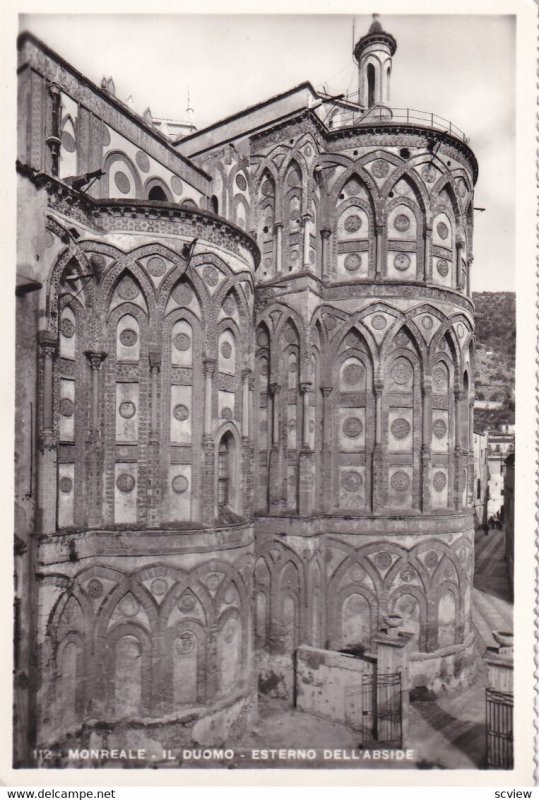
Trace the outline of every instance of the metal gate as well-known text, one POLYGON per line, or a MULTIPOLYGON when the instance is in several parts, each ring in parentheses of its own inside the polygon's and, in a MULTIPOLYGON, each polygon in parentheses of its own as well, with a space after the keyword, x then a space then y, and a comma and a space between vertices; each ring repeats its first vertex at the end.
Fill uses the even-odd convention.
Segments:
POLYGON ((487 752, 487 767, 499 769, 513 769, 513 694, 486 688, 487 752))
POLYGON ((363 678, 363 746, 373 745, 389 747, 396 749, 402 748, 402 696, 401 673, 381 674, 374 673, 363 678))

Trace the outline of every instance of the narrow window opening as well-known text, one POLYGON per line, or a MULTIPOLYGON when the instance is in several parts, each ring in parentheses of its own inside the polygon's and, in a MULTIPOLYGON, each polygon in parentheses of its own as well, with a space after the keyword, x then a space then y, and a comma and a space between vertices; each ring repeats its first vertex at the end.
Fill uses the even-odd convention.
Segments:
POLYGON ((375 101, 375 70, 373 65, 369 64, 367 67, 367 86, 368 104, 367 102, 369 108, 373 106, 375 101))
POLYGON ((167 198, 165 193, 163 189, 159 186, 155 186, 150 189, 148 196, 148 200, 152 201, 167 202, 167 198))
POLYGON ((219 509, 222 509, 229 504, 229 483, 230 479, 229 460, 229 453, 226 441, 224 437, 219 444, 218 457, 218 503, 219 509))

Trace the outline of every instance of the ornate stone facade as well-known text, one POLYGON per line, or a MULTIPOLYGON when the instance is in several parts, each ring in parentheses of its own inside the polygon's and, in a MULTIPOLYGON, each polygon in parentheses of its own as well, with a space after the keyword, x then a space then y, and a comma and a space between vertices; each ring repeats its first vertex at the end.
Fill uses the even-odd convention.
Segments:
MULTIPOLYGON (((473 473, 472 421, 474 354, 473 306, 470 297, 475 157, 461 137, 426 126, 369 118, 369 108, 319 97, 324 111, 301 108, 284 122, 257 124, 252 110, 237 116, 232 146, 226 120, 214 127, 210 147, 200 131, 171 146, 162 135, 82 77, 31 36, 20 39, 22 96, 19 151, 21 271, 42 285, 38 293, 21 294, 18 304, 18 421, 22 423, 30 402, 33 428, 17 426, 18 537, 31 544, 20 570, 28 617, 21 630, 19 669, 36 689, 22 694, 34 743, 90 738, 97 723, 174 726, 175 741, 214 743, 255 719, 257 688, 293 701, 294 653, 300 644, 337 650, 352 646, 368 651, 385 615, 399 612, 414 635, 413 681, 436 690, 467 681, 472 673, 473 473), (89 192, 74 190, 71 177, 95 169, 105 172, 89 192)), ((358 63, 366 71, 379 40, 387 59, 393 37, 371 28, 368 52, 358 63)))

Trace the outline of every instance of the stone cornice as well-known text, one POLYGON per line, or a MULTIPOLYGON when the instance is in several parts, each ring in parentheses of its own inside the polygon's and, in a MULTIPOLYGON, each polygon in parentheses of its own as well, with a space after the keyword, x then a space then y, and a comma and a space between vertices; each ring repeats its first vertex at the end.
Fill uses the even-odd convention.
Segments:
POLYGON ((171 228, 178 224, 185 224, 185 235, 192 237, 198 235, 201 239, 211 242, 217 234, 226 236, 230 243, 230 250, 238 254, 240 244, 252 254, 255 270, 260 260, 260 252, 256 243, 243 229, 210 212, 169 203, 144 200, 96 199, 75 190, 63 182, 43 172, 37 172, 17 161, 17 169, 19 173, 26 176, 39 188, 44 188, 49 196, 49 207, 102 233, 118 227, 109 224, 112 220, 137 218, 142 220, 159 221, 161 231, 162 223, 168 221, 171 228))

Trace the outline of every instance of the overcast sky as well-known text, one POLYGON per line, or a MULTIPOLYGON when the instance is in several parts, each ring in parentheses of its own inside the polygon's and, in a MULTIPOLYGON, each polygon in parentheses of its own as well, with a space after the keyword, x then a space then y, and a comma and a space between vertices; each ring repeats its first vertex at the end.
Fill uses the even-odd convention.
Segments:
MULTIPOLYGON (((20 16, 20 29, 32 31, 98 85, 104 75, 113 75, 118 96, 125 100, 131 94, 139 114, 149 105, 154 116, 185 120, 188 90, 198 128, 307 80, 334 93, 357 91, 357 69, 352 58, 353 18, 347 15, 216 15, 87 15, 33 14, 20 16)), ((515 166, 515 18, 502 15, 382 15, 383 27, 394 35, 398 44, 392 71, 391 102, 394 107, 408 107, 432 112, 451 120, 466 133, 480 164, 474 204, 487 209, 476 213, 473 290, 514 290, 515 166)), ((356 40, 368 30, 372 17, 358 14, 355 18, 356 40)))

